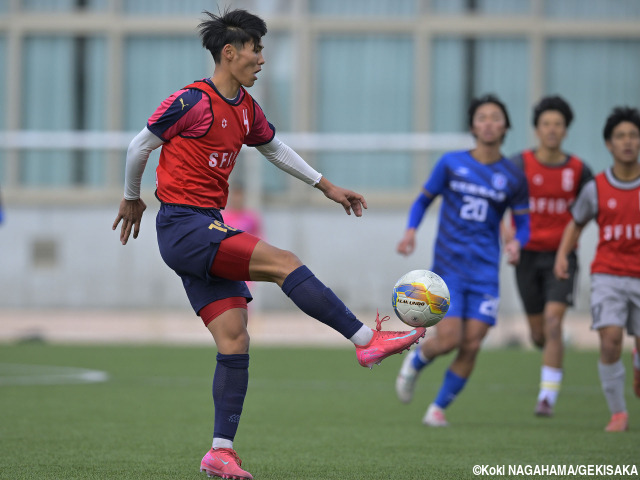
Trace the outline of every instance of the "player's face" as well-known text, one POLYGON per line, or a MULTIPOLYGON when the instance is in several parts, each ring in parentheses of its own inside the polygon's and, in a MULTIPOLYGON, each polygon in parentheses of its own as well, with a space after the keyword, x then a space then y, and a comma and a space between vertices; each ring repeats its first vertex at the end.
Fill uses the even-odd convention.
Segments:
POLYGON ((539 115, 538 122, 536 129, 536 134, 540 143, 540 145, 550 150, 555 150, 560 148, 567 132, 564 116, 559 112, 555 110, 548 110, 539 115))
POLYGON ((257 74, 261 71, 261 67, 265 62, 262 52, 263 48, 261 40, 256 46, 252 41, 244 44, 242 49, 236 49, 236 53, 230 63, 231 73, 240 84, 245 87, 251 87, 257 79, 257 74))
POLYGON ((471 132, 479 143, 490 145, 501 144, 506 132, 506 120, 502 111, 498 105, 491 103, 485 103, 476 109, 473 119, 471 132))
POLYGON ((620 123, 613 129, 610 140, 605 143, 613 156, 614 160, 626 164, 636 163, 640 154, 640 131, 636 125, 630 122, 625 121, 620 123))

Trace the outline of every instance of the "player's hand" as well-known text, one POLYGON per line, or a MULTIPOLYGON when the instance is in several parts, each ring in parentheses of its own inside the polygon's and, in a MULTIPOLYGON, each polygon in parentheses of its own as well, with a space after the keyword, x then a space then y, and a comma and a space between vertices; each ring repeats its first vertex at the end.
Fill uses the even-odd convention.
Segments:
POLYGON ((133 238, 136 239, 138 237, 143 213, 146 208, 146 205, 142 199, 132 200, 123 199, 120 204, 118 215, 113 224, 112 230, 115 230, 122 219, 122 225, 120 235, 120 240, 123 245, 126 245, 133 227, 133 238))
POLYGON ((553 267, 554 275, 559 279, 569 279, 569 264, 568 260, 566 256, 558 253, 555 258, 554 269, 553 267))
POLYGON ((512 265, 519 265, 521 245, 519 241, 515 239, 510 239, 505 245, 504 250, 507 257, 508 263, 512 265))
POLYGON ((348 215, 351 215, 352 210, 357 217, 362 217, 363 208, 367 210, 367 205, 366 201, 362 195, 350 190, 334 185, 323 176, 315 187, 321 190, 326 197, 342 205, 348 215))
POLYGON ((407 229, 402 239, 399 243, 397 247, 397 252, 403 255, 407 256, 413 253, 415 249, 415 229, 411 228, 412 229, 407 229))

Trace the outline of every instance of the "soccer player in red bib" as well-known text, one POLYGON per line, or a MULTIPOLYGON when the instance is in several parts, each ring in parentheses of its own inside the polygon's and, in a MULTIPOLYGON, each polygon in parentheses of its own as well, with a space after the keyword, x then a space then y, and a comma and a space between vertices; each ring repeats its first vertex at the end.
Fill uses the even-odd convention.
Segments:
POLYGON ((113 229, 122 221, 120 240, 125 245, 131 234, 137 239, 145 204, 140 197, 140 182, 150 151, 161 146, 160 160, 156 172, 156 195, 161 204, 156 220, 157 239, 162 258, 181 278, 191 305, 212 334, 218 351, 212 391, 215 410, 213 443, 199 467, 210 476, 251 480, 251 474, 243 469, 233 446, 248 385, 249 345, 247 303, 252 299, 245 280, 275 282, 303 312, 335 329, 355 345, 358 363, 369 368, 389 356, 407 349, 425 335, 424 327, 405 332, 382 332, 378 318, 375 331, 361 323, 334 293, 321 282, 293 253, 274 247, 254 236, 225 223, 221 211, 227 203, 229 177, 243 145, 253 146, 279 168, 318 189, 328 198, 342 205, 347 213, 360 217, 367 201, 359 194, 332 184, 275 136, 275 129, 267 120, 261 108, 244 88, 253 86, 264 63, 262 38, 268 30, 262 19, 243 10, 228 10, 218 16, 205 11, 208 18, 198 26, 203 45, 213 56, 215 67, 212 77, 196 81, 179 90, 164 101, 150 118, 146 126, 132 141, 127 152, 124 195, 113 229))
POLYGON ((530 215, 530 237, 528 243, 524 245, 515 268, 518 287, 530 327, 531 337, 535 345, 543 349, 539 392, 535 410, 537 416, 552 417, 562 380, 563 342, 562 323, 567 307, 572 305, 578 265, 575 250, 569 253, 569 278, 557 279, 553 273, 555 255, 565 227, 571 218, 569 208, 582 188, 592 177, 591 170, 580 158, 562 151, 562 144, 573 118, 571 106, 559 96, 549 96, 540 100, 533 110, 533 124, 539 145, 534 149, 525 150, 511 160, 523 169, 528 182, 530 215))
POLYGON ((613 166, 600 173, 583 188, 571 209, 572 219, 565 229, 556 257, 554 271, 558 278, 569 278, 569 256, 587 223, 594 218, 599 228, 599 239, 594 260, 591 265, 591 294, 592 328, 598 331, 600 339, 600 357, 598 368, 602 388, 612 416, 605 430, 609 432, 628 430, 628 416, 624 394, 625 386, 625 368, 621 358, 624 329, 635 338, 636 349, 633 355, 634 375, 634 393, 640 398, 640 359, 637 354, 640 348, 640 113, 636 108, 618 107, 607 118, 603 133, 606 145, 613 158, 613 166))

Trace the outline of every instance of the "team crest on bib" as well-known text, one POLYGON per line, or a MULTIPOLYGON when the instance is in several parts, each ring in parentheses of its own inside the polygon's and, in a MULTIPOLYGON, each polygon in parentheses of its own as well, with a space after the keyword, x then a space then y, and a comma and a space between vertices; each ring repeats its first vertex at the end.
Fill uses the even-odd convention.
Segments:
POLYGON ((507 179, 505 175, 501 173, 495 173, 492 177, 492 186, 497 190, 502 190, 506 187, 507 183, 507 179))
POLYGON ((609 198, 607 202, 607 204, 608 208, 613 209, 611 210, 616 209, 617 205, 617 202, 615 198, 609 198))

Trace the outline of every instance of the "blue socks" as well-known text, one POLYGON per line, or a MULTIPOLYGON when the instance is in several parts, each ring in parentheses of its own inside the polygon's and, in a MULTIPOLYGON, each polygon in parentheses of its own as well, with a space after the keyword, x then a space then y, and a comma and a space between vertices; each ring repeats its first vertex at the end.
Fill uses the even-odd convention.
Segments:
POLYGON ((337 331, 349 340, 363 325, 334 293, 315 277, 313 273, 305 266, 301 266, 289 274, 283 283, 282 290, 304 313, 316 319, 337 331))
POLYGON ((420 371, 430 363, 431 361, 425 358, 422 353, 419 347, 413 351, 412 356, 411 365, 416 371, 420 371))
POLYGON ((216 357, 217 361, 212 388, 215 411, 214 438, 221 438, 233 441, 237 430, 248 385, 249 354, 241 354, 225 355, 218 353, 216 357))
POLYGON ((444 409, 452 402, 464 387, 468 379, 459 376, 449 370, 447 370, 444 377, 443 383, 434 403, 441 408, 444 409))

